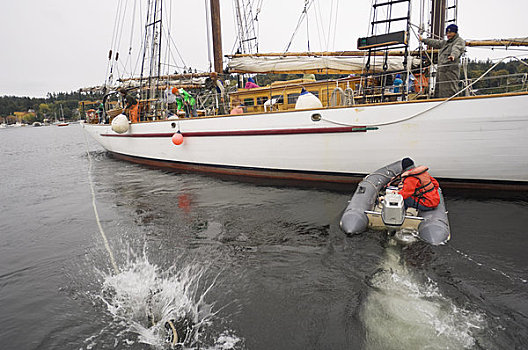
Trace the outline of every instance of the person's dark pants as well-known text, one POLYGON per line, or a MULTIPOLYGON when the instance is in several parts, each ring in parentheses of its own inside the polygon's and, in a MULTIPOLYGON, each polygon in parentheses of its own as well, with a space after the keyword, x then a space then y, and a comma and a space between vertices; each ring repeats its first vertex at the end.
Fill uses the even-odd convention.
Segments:
POLYGON ((434 209, 435 208, 425 206, 419 203, 416 199, 417 198, 409 197, 404 200, 404 202, 406 207, 411 207, 417 209, 421 211, 429 211, 434 209))

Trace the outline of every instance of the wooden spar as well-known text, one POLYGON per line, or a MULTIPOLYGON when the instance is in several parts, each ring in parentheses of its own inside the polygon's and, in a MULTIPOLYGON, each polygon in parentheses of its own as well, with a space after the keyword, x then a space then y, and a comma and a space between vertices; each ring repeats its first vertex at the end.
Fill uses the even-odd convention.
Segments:
MULTIPOLYGON (((246 57, 296 57, 315 56, 319 57, 323 56, 340 57, 363 57, 367 54, 363 51, 339 51, 337 52, 298 52, 276 53, 265 53, 243 54, 225 55, 229 58, 246 57)), ((390 56, 403 56, 405 52, 401 51, 389 51, 388 54, 390 56)), ((373 52, 372 55, 383 56, 386 54, 383 52, 373 52)), ((414 53, 417 55, 420 53, 417 51, 410 54, 414 53)))
POLYGON ((505 47, 514 46, 528 46, 528 38, 523 38, 525 39, 510 39, 488 40, 472 40, 466 41, 466 46, 474 47, 491 46, 507 46, 505 47))
POLYGON ((214 66, 215 72, 221 74, 223 71, 223 62, 221 30, 220 9, 219 0, 210 0, 211 12, 212 32, 213 46, 214 66))
POLYGON ((229 73, 240 73, 238 74, 253 73, 266 74, 270 73, 275 74, 316 74, 320 75, 333 74, 350 74, 355 73, 359 74, 363 71, 359 70, 345 70, 347 71, 341 70, 329 69, 323 68, 325 69, 316 69, 296 70, 276 71, 274 70, 266 71, 266 73, 255 72, 250 70, 245 70, 229 69, 229 73))
MULTIPOLYGON (((217 79, 217 74, 216 72, 212 72, 210 73, 196 73, 182 74, 164 75, 159 77, 159 80, 184 79, 187 79, 205 77, 209 77, 213 79, 217 79)), ((137 77, 133 78, 129 78, 119 79, 117 80, 121 82, 146 80, 149 78, 147 77, 137 77)))

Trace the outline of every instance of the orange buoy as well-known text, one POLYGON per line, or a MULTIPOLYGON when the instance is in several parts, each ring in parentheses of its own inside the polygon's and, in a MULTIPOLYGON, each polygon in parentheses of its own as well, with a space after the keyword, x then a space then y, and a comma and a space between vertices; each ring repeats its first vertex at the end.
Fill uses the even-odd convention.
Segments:
POLYGON ((180 132, 176 132, 172 137, 172 142, 176 145, 181 145, 183 142, 183 136, 180 132))

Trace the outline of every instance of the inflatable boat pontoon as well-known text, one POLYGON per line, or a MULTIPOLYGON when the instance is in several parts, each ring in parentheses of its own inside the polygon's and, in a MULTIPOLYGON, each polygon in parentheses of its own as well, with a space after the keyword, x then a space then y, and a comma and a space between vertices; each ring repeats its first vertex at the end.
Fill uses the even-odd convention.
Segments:
POLYGON ((404 204, 403 197, 398 193, 397 188, 388 185, 403 171, 400 160, 377 170, 366 176, 358 186, 342 216, 340 226, 346 234, 358 234, 364 232, 367 228, 380 229, 385 229, 391 234, 402 229, 406 229, 416 232, 417 237, 426 242, 433 245, 443 244, 450 239, 450 229, 442 191, 438 189, 440 197, 440 203, 435 209, 428 211, 418 211, 412 208, 406 209, 404 204))

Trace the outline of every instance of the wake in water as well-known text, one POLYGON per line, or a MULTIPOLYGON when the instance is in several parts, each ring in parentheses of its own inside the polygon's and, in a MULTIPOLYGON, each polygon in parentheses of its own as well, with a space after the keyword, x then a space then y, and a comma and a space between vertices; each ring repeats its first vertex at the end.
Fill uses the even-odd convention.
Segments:
POLYGON ((400 261, 400 251, 395 247, 387 247, 386 256, 377 272, 370 278, 369 282, 371 289, 361 312, 366 332, 366 349, 470 349, 476 345, 474 333, 485 327, 485 321, 483 315, 456 306, 452 301, 441 294, 435 282, 427 278, 423 282, 400 261))
POLYGON ((208 294, 215 285, 218 276, 206 286, 205 277, 207 269, 198 265, 174 266, 167 270, 163 270, 152 264, 144 256, 128 263, 118 274, 103 274, 104 280, 100 297, 113 317, 113 322, 123 325, 126 329, 119 334, 132 333, 136 335, 137 340, 124 340, 130 345, 137 343, 147 344, 159 349, 176 348, 191 348, 234 349, 241 340, 227 330, 215 336, 210 341, 211 333, 207 329, 213 325, 219 310, 213 311, 214 304, 209 303, 205 300, 208 294))

